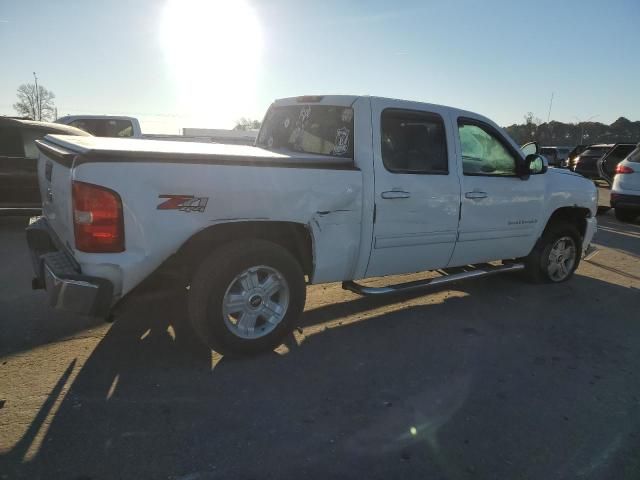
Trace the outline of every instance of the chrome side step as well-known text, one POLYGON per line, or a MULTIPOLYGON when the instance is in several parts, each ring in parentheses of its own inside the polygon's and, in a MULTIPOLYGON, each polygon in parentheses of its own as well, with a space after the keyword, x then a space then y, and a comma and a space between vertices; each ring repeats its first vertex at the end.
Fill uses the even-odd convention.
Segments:
POLYGON ((488 264, 476 266, 471 266, 472 270, 449 274, 430 279, 386 286, 384 287, 370 287, 359 284, 353 281, 346 281, 342 283, 342 288, 360 295, 385 295, 397 293, 402 293, 446 285, 457 281, 488 276, 500 273, 520 271, 524 269, 525 265, 521 263, 494 266, 488 264))
POLYGON ((588 261, 592 259, 600 250, 592 244, 583 252, 583 259, 584 261, 588 261))

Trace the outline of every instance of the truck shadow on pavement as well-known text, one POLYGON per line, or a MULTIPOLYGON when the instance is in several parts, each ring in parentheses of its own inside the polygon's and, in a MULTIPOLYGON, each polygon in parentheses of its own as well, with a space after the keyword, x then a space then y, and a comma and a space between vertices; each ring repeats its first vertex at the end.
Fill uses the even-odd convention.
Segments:
POLYGON ((457 295, 420 305, 427 296, 418 294, 389 300, 349 298, 341 303, 320 306, 306 312, 301 323, 304 332, 288 342, 288 351, 246 359, 217 358, 194 337, 186 321, 184 291, 149 290, 138 296, 102 339, 67 390, 34 458, 21 464, 24 454, 37 436, 51 405, 60 399, 73 365, 63 374, 23 439, 1 459, 0 468, 11 478, 109 479, 114 478, 399 478, 636 478, 640 473, 640 429, 639 324, 636 312, 621 305, 637 305, 638 291, 577 274, 572 282, 558 286, 530 286, 504 276, 458 286, 457 295))

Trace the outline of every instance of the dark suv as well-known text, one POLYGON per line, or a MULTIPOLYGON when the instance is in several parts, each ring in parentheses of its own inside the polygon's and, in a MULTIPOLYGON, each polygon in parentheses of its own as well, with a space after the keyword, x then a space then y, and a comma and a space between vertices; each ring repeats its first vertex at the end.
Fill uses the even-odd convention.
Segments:
POLYGON ((597 144, 595 145, 591 145, 585 149, 582 153, 575 158, 569 168, 575 172, 591 179, 599 179, 600 175, 597 168, 597 161, 610 151, 614 144, 597 144))
POLYGON ((0 117, 0 215, 40 215, 41 203, 37 177, 37 164, 38 152, 35 141, 49 134, 55 134, 89 136, 89 134, 77 128, 58 124, 15 119, 6 117, 0 117))
POLYGON ((547 158, 549 166, 560 167, 566 167, 566 163, 568 156, 572 149, 571 147, 553 146, 544 146, 540 148, 540 153, 547 158))

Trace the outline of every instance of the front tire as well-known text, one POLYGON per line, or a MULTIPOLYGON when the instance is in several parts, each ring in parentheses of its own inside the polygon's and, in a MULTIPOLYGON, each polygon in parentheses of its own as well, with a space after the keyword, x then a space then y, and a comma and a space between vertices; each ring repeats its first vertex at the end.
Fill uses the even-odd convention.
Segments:
POLYGON ((221 354, 254 354, 275 349, 292 330, 295 322, 303 312, 306 296, 306 287, 301 266, 291 253, 281 246, 271 242, 260 240, 248 240, 218 248, 205 259, 197 269, 191 283, 188 302, 189 317, 195 331, 204 343, 221 354))
POLYGON ((555 223, 548 226, 532 251, 525 260, 525 273, 529 280, 535 283, 561 283, 570 279, 579 265, 582 251, 582 238, 575 225, 563 223, 555 223))
POLYGON ((640 214, 636 211, 630 210, 617 207, 615 209, 615 217, 619 220, 623 222, 631 222, 640 214))

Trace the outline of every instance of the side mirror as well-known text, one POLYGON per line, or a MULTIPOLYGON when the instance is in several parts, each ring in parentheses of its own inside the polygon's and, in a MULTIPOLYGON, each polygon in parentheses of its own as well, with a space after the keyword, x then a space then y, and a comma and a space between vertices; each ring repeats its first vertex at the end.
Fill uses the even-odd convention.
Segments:
POLYGON ((525 172, 528 172, 530 174, 542 174, 548 171, 548 163, 547 159, 543 156, 538 154, 530 154, 525 157, 525 172))
POLYGON ((526 158, 528 155, 535 154, 539 154, 539 144, 536 142, 528 142, 521 147, 521 150, 525 156, 526 158))

